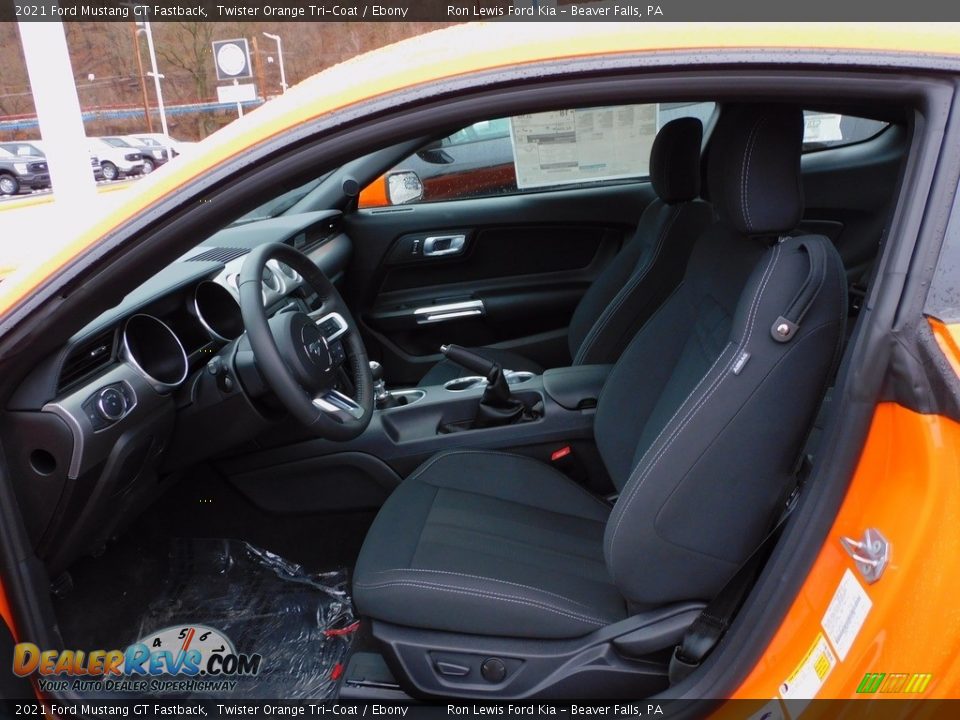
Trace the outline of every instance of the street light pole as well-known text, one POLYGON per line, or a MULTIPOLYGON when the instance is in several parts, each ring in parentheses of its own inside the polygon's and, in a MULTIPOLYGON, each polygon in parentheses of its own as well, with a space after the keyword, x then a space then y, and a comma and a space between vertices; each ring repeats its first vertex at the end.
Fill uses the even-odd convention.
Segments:
POLYGON ((133 39, 138 71, 138 75, 148 132, 153 134, 153 127, 148 98, 142 60, 139 43, 139 29, 134 23, 133 39))
POLYGON ((266 32, 262 34, 276 43, 281 80, 281 84, 282 92, 286 92, 288 88, 286 81, 282 47, 282 41, 280 36, 266 32))
POLYGON ((154 80, 163 135, 169 135, 160 81, 164 76, 159 73, 158 69, 151 28, 149 20, 142 21, 142 28, 146 36, 151 62, 152 71, 148 73, 154 80))

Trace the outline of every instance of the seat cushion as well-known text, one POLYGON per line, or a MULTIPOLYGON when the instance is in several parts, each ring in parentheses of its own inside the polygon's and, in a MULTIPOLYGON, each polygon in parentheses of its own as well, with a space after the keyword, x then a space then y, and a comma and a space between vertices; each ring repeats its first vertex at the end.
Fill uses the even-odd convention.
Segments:
POLYGON ((610 507, 544 463, 528 457, 495 452, 466 450, 445 452, 430 459, 402 483, 387 500, 366 537, 354 574, 354 599, 362 615, 401 625, 466 633, 535 638, 561 638, 581 636, 626 616, 625 603, 611 582, 603 560, 602 539, 610 507))
MULTIPOLYGON (((543 371, 543 367, 515 352, 493 348, 481 347, 483 348, 470 348, 475 352, 492 361, 497 362, 506 370, 527 371, 540 375, 543 371)), ((450 380, 461 377, 476 374, 448 360, 442 360, 430 369, 418 384, 422 386, 441 385, 450 380)))

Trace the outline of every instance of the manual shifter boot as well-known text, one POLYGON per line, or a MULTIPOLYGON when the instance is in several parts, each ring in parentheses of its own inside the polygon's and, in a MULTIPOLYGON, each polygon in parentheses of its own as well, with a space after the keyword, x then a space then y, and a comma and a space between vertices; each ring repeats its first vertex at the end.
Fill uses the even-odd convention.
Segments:
POLYGON ((480 402, 474 426, 478 428, 499 426, 514 423, 522 417, 525 407, 523 402, 513 397, 501 367, 496 363, 487 376, 487 385, 480 402))
POLYGON ((442 432, 454 432, 466 429, 496 427, 522 421, 527 411, 525 403, 513 396, 501 366, 463 347, 451 344, 442 346, 441 350, 448 359, 486 378, 487 384, 474 421, 465 427, 461 424, 443 425, 442 432))

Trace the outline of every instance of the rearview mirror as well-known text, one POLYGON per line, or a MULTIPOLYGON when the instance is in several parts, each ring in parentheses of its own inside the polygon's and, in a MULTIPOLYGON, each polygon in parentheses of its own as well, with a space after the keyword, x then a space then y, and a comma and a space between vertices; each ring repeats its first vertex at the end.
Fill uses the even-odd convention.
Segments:
POLYGON ((416 173, 412 171, 401 171, 388 174, 386 179, 388 199, 391 205, 405 204, 417 201, 422 198, 424 189, 422 182, 416 173))

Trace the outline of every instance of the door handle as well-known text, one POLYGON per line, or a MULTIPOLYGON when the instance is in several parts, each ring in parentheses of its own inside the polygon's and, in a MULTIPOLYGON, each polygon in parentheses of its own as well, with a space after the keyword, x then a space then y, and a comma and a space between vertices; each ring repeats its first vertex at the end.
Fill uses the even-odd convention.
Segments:
POLYGON ((430 236, 424 239, 423 244, 423 255, 427 257, 433 257, 457 254, 463 251, 466 242, 466 238, 465 234, 455 234, 453 235, 446 235, 430 236))
POLYGON ((415 310, 414 315, 418 325, 430 324, 483 315, 485 308, 481 299, 423 307, 415 310))

